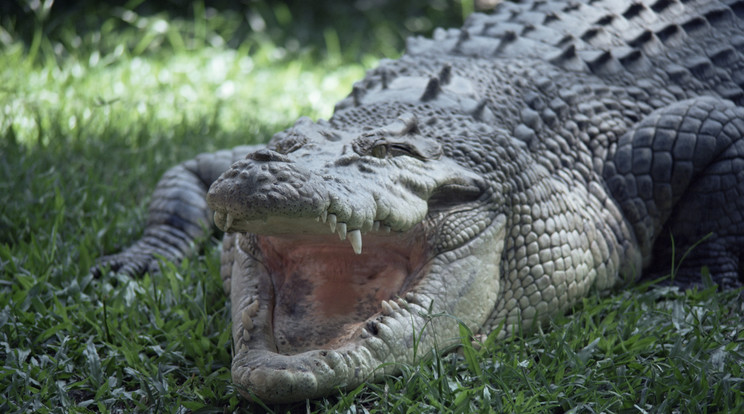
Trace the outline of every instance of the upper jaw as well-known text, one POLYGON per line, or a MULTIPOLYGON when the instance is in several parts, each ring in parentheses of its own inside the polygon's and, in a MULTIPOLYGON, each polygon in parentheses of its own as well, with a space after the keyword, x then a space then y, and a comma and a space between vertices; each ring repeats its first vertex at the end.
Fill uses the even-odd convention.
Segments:
POLYGON ((264 235, 319 235, 336 234, 339 240, 348 242, 355 254, 362 254, 363 242, 365 234, 386 235, 391 234, 391 226, 382 221, 373 221, 371 225, 360 228, 350 229, 345 222, 339 221, 336 214, 329 214, 325 212, 314 219, 300 218, 296 219, 283 217, 269 216, 264 219, 246 220, 237 218, 229 212, 217 210, 214 214, 214 223, 221 230, 228 233, 250 233, 264 235))
MULTIPOLYGON (((235 163, 211 185, 207 195, 207 203, 215 213, 215 224, 225 232, 250 232, 263 234, 304 233, 324 233, 323 224, 343 239, 353 232, 352 240, 356 240, 358 234, 380 230, 407 231, 423 221, 427 215, 430 198, 475 199, 486 190, 482 177, 441 154, 435 157, 425 144, 430 140, 418 136, 415 144, 409 149, 413 155, 381 159, 352 152, 347 148, 354 146, 342 141, 327 142, 322 146, 307 140, 318 135, 318 125, 308 125, 304 122, 296 126, 307 135, 304 148, 288 154, 281 154, 270 149, 260 150, 235 163)), ((281 141, 273 142, 275 147, 281 147, 281 141)), ((336 132, 346 137, 355 134, 336 132)), ((404 138, 394 142, 407 142, 404 138)))
POLYGON ((347 178, 343 170, 331 174, 321 171, 309 170, 293 162, 276 161, 270 162, 255 161, 251 156, 235 164, 216 181, 212 184, 207 195, 207 203, 215 213, 214 220, 217 227, 226 232, 247 232, 270 235, 279 234, 318 234, 337 233, 342 240, 349 238, 353 243, 359 239, 359 235, 369 232, 388 231, 407 231, 422 220, 427 212, 427 202, 403 189, 396 189, 396 183, 384 172, 375 180, 347 178))

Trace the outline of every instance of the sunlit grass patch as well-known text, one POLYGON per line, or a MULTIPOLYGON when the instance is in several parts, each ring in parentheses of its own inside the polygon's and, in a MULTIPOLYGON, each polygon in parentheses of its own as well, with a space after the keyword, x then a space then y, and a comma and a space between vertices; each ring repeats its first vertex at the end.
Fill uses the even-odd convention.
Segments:
POLYGON ((147 57, 131 56, 118 47, 109 55, 81 60, 67 59, 59 65, 41 67, 30 65, 25 61, 22 49, 16 47, 7 58, 20 64, 0 66, 0 101, 2 105, 0 132, 7 136, 10 130, 19 142, 45 145, 57 134, 68 139, 88 140, 98 137, 105 139, 110 128, 121 128, 130 135, 130 145, 136 148, 141 126, 156 127, 145 134, 150 137, 174 134, 179 126, 204 121, 209 130, 188 129, 190 133, 207 133, 255 135, 259 130, 258 125, 279 126, 301 115, 309 115, 315 118, 330 116, 333 102, 347 93, 352 80, 363 76, 363 64, 354 64, 334 67, 306 60, 295 60, 288 63, 272 58, 277 49, 267 45, 257 52, 224 48, 207 48, 176 53, 170 56, 147 57))

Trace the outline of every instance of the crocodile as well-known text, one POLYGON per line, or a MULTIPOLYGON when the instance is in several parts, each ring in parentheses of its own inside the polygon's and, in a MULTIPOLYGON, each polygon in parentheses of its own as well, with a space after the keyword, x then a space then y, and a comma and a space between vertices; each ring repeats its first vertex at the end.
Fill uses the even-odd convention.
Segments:
POLYGON ((398 60, 383 60, 352 88, 328 120, 299 119, 293 126, 274 135, 267 143, 202 154, 167 171, 152 195, 144 236, 122 252, 101 258, 93 270, 138 274, 157 271, 162 260, 180 261, 216 227, 223 232, 220 274, 231 306, 234 352, 231 377, 243 395, 276 404, 314 398, 383 378, 433 351, 459 342, 461 324, 477 334, 497 331, 500 338, 537 326, 572 309, 588 292, 606 294, 641 279, 674 273, 674 283, 690 286, 707 274, 723 289, 742 285, 744 235, 744 0, 590 0, 501 3, 491 14, 472 14, 461 29, 436 29, 432 38, 408 38, 406 53, 398 60), (673 263, 674 250, 689 253, 683 263, 673 263))

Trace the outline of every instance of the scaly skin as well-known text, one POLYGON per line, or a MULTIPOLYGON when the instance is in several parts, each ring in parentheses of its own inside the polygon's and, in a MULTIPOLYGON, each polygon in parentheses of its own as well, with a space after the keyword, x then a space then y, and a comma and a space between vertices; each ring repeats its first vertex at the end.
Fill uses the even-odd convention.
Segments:
POLYGON ((744 47, 744 1, 654 1, 629 4, 613 1, 501 5, 493 15, 472 15, 462 30, 438 30, 432 39, 410 39, 405 57, 383 63, 357 84, 328 121, 299 120, 292 129, 276 134, 265 147, 246 147, 202 156, 169 170, 154 194, 145 238, 124 252, 102 259, 95 271, 107 268, 134 273, 157 270, 156 253, 178 261, 206 231, 209 214, 225 233, 221 272, 232 305, 234 343, 233 378, 244 394, 270 402, 288 402, 317 397, 395 372, 398 365, 459 341, 458 322, 484 334, 503 324, 502 336, 540 324, 568 310, 591 290, 606 292, 644 276, 658 276, 670 268, 671 248, 684 251, 705 237, 678 270, 679 282, 696 283, 702 264, 708 267, 716 282, 725 287, 740 285, 744 231, 744 47))

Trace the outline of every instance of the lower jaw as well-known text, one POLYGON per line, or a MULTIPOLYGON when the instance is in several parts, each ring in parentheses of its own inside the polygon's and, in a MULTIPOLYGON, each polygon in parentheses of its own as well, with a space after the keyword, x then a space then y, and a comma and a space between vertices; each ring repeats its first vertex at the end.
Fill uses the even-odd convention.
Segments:
MULTIPOLYGON (((419 249, 420 260, 418 269, 406 278, 392 300, 383 300, 375 304, 378 308, 369 316, 346 328, 348 336, 338 335, 325 338, 325 345, 317 348, 292 346, 281 351, 275 342, 275 289, 268 262, 260 262, 246 252, 257 252, 257 245, 252 242, 243 246, 243 242, 261 238, 237 236, 239 242, 230 258, 232 267, 231 290, 234 341, 236 350, 232 368, 233 378, 239 390, 247 397, 259 396, 264 402, 277 403, 293 402, 329 394, 339 389, 351 389, 365 382, 376 381, 399 370, 401 363, 412 363, 433 350, 442 350, 460 341, 458 323, 464 323, 474 332, 481 328, 492 313, 500 293, 499 270, 504 241, 506 216, 500 214, 477 238, 447 255, 440 254, 428 259, 428 251, 419 249), (457 319, 449 317, 436 315, 456 315, 457 319)), ((402 240, 427 240, 422 236, 402 240)))
MULTIPOLYGON (((277 343, 274 308, 275 297, 274 290, 267 266, 245 253, 245 249, 236 249, 233 260, 242 270, 231 278, 231 294, 235 351, 232 368, 233 380, 243 395, 250 398, 257 397, 267 403, 285 403, 330 394, 339 389, 348 389, 368 381, 374 381, 397 371, 396 365, 387 363, 390 356, 395 355, 403 361, 408 358, 398 354, 411 348, 410 344, 400 342, 400 338, 413 337, 409 330, 422 329, 425 323, 419 315, 427 309, 402 299, 377 302, 377 307, 369 317, 347 324, 343 334, 323 339, 327 343, 317 347, 292 345, 288 348, 282 348, 277 343)), ((408 293, 408 299, 413 301, 415 295, 408 293)))
MULTIPOLYGON (((427 313, 423 298, 414 294, 407 294, 408 300, 383 301, 382 312, 360 324, 350 337, 332 346, 287 354, 274 350, 269 337, 254 338, 247 345, 240 333, 235 338, 235 343, 240 344, 233 358, 232 371, 233 380, 241 393, 248 398, 258 398, 265 403, 286 403, 321 397, 342 390, 352 389, 366 382, 376 382, 388 375, 398 374, 400 367, 399 363, 413 362, 416 357, 414 344, 408 341, 417 337, 422 350, 431 348, 434 335, 424 334, 425 329, 431 329, 430 321, 423 316, 427 313)), ((420 351, 423 356, 427 351, 420 351)))

